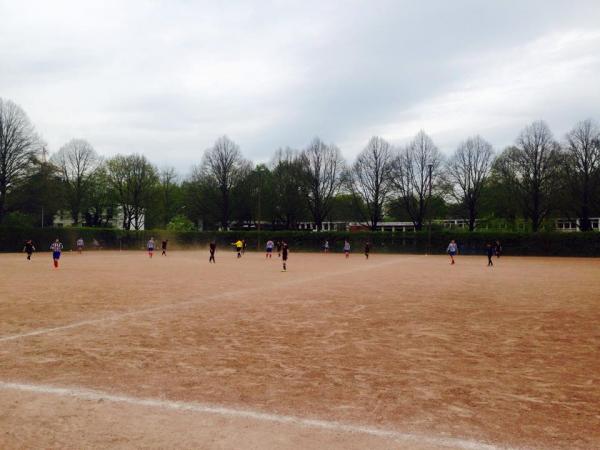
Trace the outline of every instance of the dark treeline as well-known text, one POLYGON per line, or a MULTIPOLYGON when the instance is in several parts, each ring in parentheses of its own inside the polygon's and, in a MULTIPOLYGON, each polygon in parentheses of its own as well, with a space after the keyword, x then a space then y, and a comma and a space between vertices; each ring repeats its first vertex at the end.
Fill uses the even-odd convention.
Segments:
POLYGON ((539 231, 545 219, 558 216, 579 219, 582 231, 591 230, 590 217, 600 216, 600 128, 591 118, 575 124, 565 137, 556 138, 542 120, 524 126, 512 145, 497 153, 489 142, 479 135, 468 137, 446 158, 423 130, 405 146, 396 148, 379 136, 371 138, 353 162, 345 161, 338 146, 316 138, 302 149, 278 149, 269 164, 254 164, 245 158, 237 144, 226 136, 217 139, 186 178, 169 167, 159 169, 142 155, 125 153, 108 159, 101 158, 90 143, 82 139, 72 139, 48 158, 44 145, 24 111, 12 101, 0 99, 0 224, 16 226, 50 226, 58 211, 69 213, 71 224, 105 228, 117 216, 125 229, 164 228, 180 231, 193 230, 201 224, 206 229, 226 229, 234 223, 259 227, 266 224, 277 229, 295 229, 299 221, 312 221, 319 227, 326 221, 349 220, 362 222, 374 229, 377 222, 383 220, 411 221, 420 231, 430 218, 460 218, 468 221, 470 230, 475 229, 476 220, 528 220, 532 231, 539 231))

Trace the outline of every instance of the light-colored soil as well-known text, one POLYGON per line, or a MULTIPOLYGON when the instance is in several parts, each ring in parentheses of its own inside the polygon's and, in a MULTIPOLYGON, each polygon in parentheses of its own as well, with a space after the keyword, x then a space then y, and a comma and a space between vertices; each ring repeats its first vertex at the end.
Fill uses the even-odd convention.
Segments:
POLYGON ((368 262, 360 255, 290 254, 289 273, 282 273, 276 257, 266 262, 262 254, 248 253, 239 261, 232 252, 218 252, 216 265, 209 265, 207 252, 180 251, 148 259, 143 252, 93 252, 63 255, 60 270, 52 270, 49 254, 37 254, 30 263, 21 255, 0 255, 0 448, 166 447, 179 448, 474 448, 486 444, 497 447, 583 449, 600 448, 600 259, 502 257, 493 268, 486 267, 486 257, 460 257, 455 267, 439 256, 374 255, 368 262), (205 412, 202 405, 223 406, 229 411, 252 411, 251 415, 205 412), (266 419, 259 414, 300 419, 284 422, 266 419), (321 420, 327 427, 313 426, 303 419, 321 420))

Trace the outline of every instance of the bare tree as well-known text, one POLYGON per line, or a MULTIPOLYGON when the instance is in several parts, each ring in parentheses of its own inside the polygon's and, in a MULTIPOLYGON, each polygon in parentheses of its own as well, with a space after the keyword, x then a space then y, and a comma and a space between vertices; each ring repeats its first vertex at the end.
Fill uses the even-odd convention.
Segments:
POLYGON ((531 220, 533 232, 539 231, 543 221, 553 207, 552 201, 558 191, 560 184, 559 172, 561 159, 558 145, 554 140, 551 132, 545 122, 537 121, 526 127, 520 134, 516 141, 516 145, 505 150, 498 160, 498 168, 503 178, 513 190, 515 197, 521 201, 525 216, 531 220))
POLYGON ((376 230, 378 222, 382 219, 384 204, 393 186, 391 173, 393 157, 391 144, 379 137, 372 137, 366 147, 358 156, 349 173, 350 188, 357 201, 357 205, 364 205, 363 215, 367 220, 372 231, 376 230))
POLYGON ((429 168, 431 164, 431 185, 438 185, 439 171, 442 160, 441 154, 431 139, 422 129, 409 144, 394 158, 392 171, 393 183, 403 205, 414 224, 416 230, 421 230, 426 216, 429 203, 429 196, 430 174, 429 168))
POLYGON ((307 200, 307 204, 318 230, 322 230, 322 224, 325 218, 330 211, 332 204, 332 200, 339 190, 342 183, 342 175, 344 168, 344 162, 339 148, 332 144, 328 145, 322 142, 319 138, 315 138, 309 146, 301 152, 300 159, 304 173, 302 187, 304 196, 307 200))
POLYGON ((479 136, 475 136, 469 138, 460 144, 452 156, 448 163, 447 177, 451 185, 449 192, 459 204, 463 206, 467 214, 469 223, 469 231, 474 231, 475 225, 481 193, 490 172, 494 154, 492 145, 479 136))
POLYGON ((58 169, 65 186, 73 223, 74 225, 78 224, 84 201, 93 175, 100 163, 100 159, 92 146, 86 141, 82 139, 73 139, 67 143, 55 154, 51 157, 51 161, 58 169))
POLYGON ((151 205, 152 197, 158 182, 157 170, 152 166, 143 155, 133 155, 126 156, 118 155, 108 160, 106 165, 108 181, 114 191, 119 204, 123 211, 123 229, 129 229, 132 227, 137 230, 143 226, 146 209, 151 205))
POLYGON ((221 225, 224 229, 228 229, 231 213, 231 191, 236 184, 240 182, 243 178, 251 169, 251 164, 243 158, 242 154, 237 144, 230 140, 227 136, 223 136, 216 141, 212 148, 205 152, 202 164, 202 170, 204 174, 216 184, 220 194, 220 199, 221 225))
POLYGON ((0 224, 4 218, 7 196, 15 185, 25 174, 39 148, 39 140, 29 119, 21 107, 11 101, 0 98, 0 224))
POLYGON ((594 199, 599 195, 600 181, 600 128, 590 118, 577 124, 566 136, 567 145, 565 146, 567 163, 565 167, 567 178, 573 197, 575 210, 579 217, 581 231, 592 231, 590 217, 594 199))

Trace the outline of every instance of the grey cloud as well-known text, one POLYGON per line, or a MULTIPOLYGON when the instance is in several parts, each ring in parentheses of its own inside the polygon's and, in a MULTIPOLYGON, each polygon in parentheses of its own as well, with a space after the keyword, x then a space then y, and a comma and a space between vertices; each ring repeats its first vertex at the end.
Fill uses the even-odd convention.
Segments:
POLYGON ((600 39, 593 34, 599 30, 600 9, 595 1, 509 1, 498 3, 475 1, 437 1, 420 4, 412 1, 268 2, 191 2, 185 1, 77 2, 64 0, 51 5, 45 2, 1 2, 0 11, 6 25, 0 29, 0 96, 11 98, 26 109, 54 151, 73 136, 86 137, 103 154, 138 151, 160 164, 174 163, 182 170, 199 161, 202 151, 223 133, 238 142, 247 157, 265 161, 280 146, 303 147, 316 135, 339 144, 347 157, 352 158, 375 132, 399 144, 424 126, 444 150, 449 150, 470 133, 481 132, 498 147, 511 143, 521 127, 534 119, 546 119, 559 137, 578 120, 590 116, 598 118, 599 91, 593 77, 599 72, 600 39), (581 42, 571 36, 583 35, 581 42), (537 60, 536 53, 547 55, 537 60))

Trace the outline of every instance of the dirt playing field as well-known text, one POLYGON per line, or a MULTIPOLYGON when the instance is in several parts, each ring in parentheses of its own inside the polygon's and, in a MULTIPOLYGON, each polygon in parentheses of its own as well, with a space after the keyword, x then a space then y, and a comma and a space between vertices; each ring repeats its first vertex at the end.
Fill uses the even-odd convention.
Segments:
POLYGON ((97 252, 63 254, 59 270, 53 270, 49 253, 35 254, 31 262, 19 254, 0 254, 0 448, 263 448, 497 449, 504 448, 585 449, 600 448, 600 259, 502 257, 489 269, 485 257, 460 257, 454 267, 442 256, 373 255, 367 262, 361 255, 290 254, 289 271, 282 274, 279 259, 265 260, 264 254, 248 253, 239 261, 231 251, 218 251, 216 265, 208 265, 208 252, 180 251, 150 259, 142 252, 97 252))

